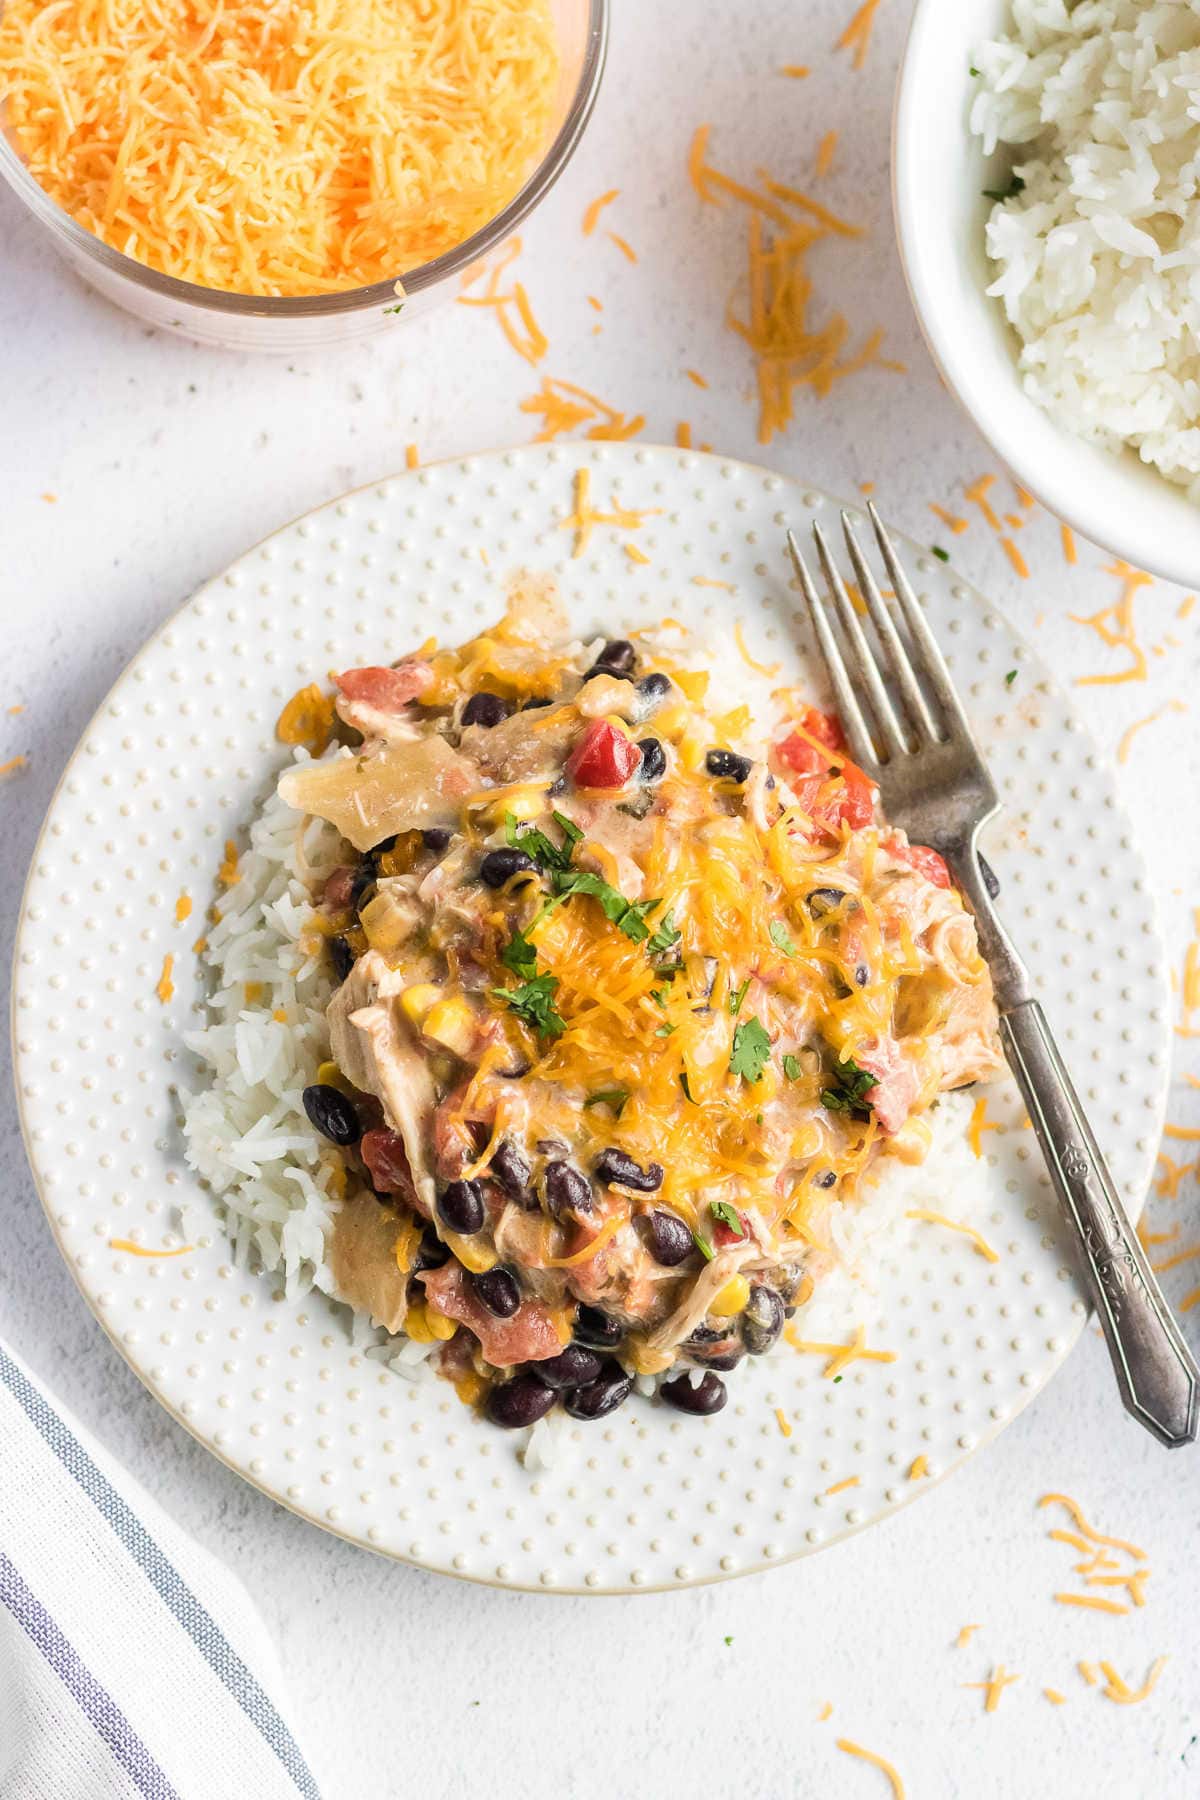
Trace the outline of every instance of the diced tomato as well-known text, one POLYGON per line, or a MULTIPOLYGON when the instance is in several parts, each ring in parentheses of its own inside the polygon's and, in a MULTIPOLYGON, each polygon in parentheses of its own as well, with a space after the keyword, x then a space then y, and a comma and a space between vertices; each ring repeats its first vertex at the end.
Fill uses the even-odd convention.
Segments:
POLYGON ((640 765, 642 758, 637 745, 623 732, 605 720, 596 720, 589 725, 566 760, 565 772, 576 785, 583 788, 612 789, 623 787, 631 778, 640 765))
POLYGON ((884 1038, 858 1053, 855 1059, 858 1067, 874 1075, 876 1082, 867 1092, 864 1100, 874 1111, 882 1133, 886 1136, 895 1135, 908 1119, 917 1096, 919 1084, 911 1065, 904 1059, 894 1039, 884 1038))
POLYGON ((370 1175, 373 1186, 379 1192, 399 1192, 415 1204, 415 1190, 409 1162, 402 1137, 397 1133, 388 1129, 374 1129, 364 1133, 359 1144, 359 1151, 370 1175))
POLYGON ((548 1309, 536 1300, 526 1300, 510 1318, 498 1318, 484 1306, 468 1283, 462 1266, 452 1259, 441 1268, 422 1272, 426 1295, 443 1315, 466 1325, 478 1339, 485 1359, 499 1368, 546 1359, 558 1355, 564 1347, 548 1309))
POLYGON ((950 888, 955 885, 944 858, 926 844, 902 844, 890 837, 884 847, 898 862, 907 863, 909 867, 939 888, 950 888))
POLYGON ((856 765, 847 760, 842 765, 838 775, 832 776, 811 773, 792 783, 799 809, 811 817, 816 827, 835 834, 843 823, 855 831, 869 824, 875 815, 871 782, 856 765))
POLYGON ((745 1241, 749 1234, 748 1224, 743 1214, 738 1211, 740 1230, 735 1230, 732 1225, 723 1220, 718 1220, 714 1223, 712 1231, 712 1241, 716 1247, 725 1248, 733 1244, 745 1241))
POLYGON ((822 755, 819 749, 809 740, 814 738, 831 752, 839 752, 845 749, 845 740, 840 723, 835 715, 824 713, 814 708, 806 708, 799 718, 800 730, 793 732, 777 746, 777 754, 783 765, 802 776, 828 769, 830 758, 822 755))
POLYGON ((355 869, 344 865, 335 868, 327 878, 324 887, 322 896, 324 904, 334 911, 340 911, 349 905, 352 897, 355 875, 355 869))
POLYGON ((350 702, 364 704, 385 713, 398 713, 429 686, 433 679, 433 671, 426 662, 412 660, 403 662, 395 668, 372 666, 350 669, 334 677, 335 684, 341 697, 350 702))

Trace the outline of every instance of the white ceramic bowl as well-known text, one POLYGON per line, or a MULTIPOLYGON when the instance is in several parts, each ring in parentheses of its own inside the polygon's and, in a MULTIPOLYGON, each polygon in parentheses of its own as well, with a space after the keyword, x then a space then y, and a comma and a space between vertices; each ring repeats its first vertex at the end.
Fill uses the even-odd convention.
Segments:
POLYGON ((900 75, 894 119, 893 198, 900 249, 913 304, 927 344, 949 388, 1018 479, 1056 516, 1137 567, 1189 586, 1200 582, 1200 508, 1129 451, 1117 456, 1090 445, 1058 426, 1023 390, 1017 364, 1018 341, 1006 323, 1001 303, 985 294, 991 277, 983 236, 990 204, 982 190, 1002 184, 1008 173, 1004 147, 988 160, 968 130, 968 115, 976 84, 969 72, 977 45, 1007 29, 1010 0, 917 0, 900 75))

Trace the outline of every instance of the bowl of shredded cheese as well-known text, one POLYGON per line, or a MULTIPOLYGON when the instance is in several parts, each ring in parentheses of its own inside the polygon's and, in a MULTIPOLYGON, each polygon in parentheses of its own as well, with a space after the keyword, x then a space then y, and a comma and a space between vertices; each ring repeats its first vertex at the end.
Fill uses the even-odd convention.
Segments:
POLYGON ((290 352, 393 327, 455 291, 464 272, 509 237, 554 183, 582 135, 597 94, 605 56, 609 0, 430 0, 419 8, 393 0, 302 0, 283 8, 262 0, 64 0, 49 9, 38 0, 0 0, 0 173, 85 281, 149 323, 217 346, 290 352))

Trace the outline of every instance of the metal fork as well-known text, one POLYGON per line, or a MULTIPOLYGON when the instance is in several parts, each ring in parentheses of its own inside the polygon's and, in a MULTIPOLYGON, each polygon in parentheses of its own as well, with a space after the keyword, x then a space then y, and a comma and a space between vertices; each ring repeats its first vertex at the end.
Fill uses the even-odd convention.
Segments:
POLYGON ((935 639, 874 506, 867 508, 895 599, 896 619, 889 611, 845 512, 840 515, 853 572, 883 655, 873 648, 818 524, 812 530, 840 632, 836 632, 791 531, 787 541, 854 758, 879 789, 885 813, 913 841, 940 851, 974 915, 980 947, 992 973, 1003 1048, 1024 1099, 1065 1218, 1071 1228, 1086 1288, 1099 1315, 1125 1408, 1169 1448, 1191 1442, 1196 1436, 1200 1374, 1150 1269, 1036 998, 1031 993, 1029 976, 996 914, 977 848, 980 829, 1001 804, 935 639))

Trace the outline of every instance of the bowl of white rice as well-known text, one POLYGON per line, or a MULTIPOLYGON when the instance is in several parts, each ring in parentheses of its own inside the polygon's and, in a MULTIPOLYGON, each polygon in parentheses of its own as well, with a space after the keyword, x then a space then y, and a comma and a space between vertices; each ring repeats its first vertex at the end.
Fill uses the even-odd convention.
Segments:
POLYGON ((1190 586, 1200 579, 1200 5, 1192 0, 994 0, 917 0, 898 87, 893 146, 894 207, 904 267, 921 329, 949 388, 1018 479, 1056 516, 1135 566, 1190 586))

